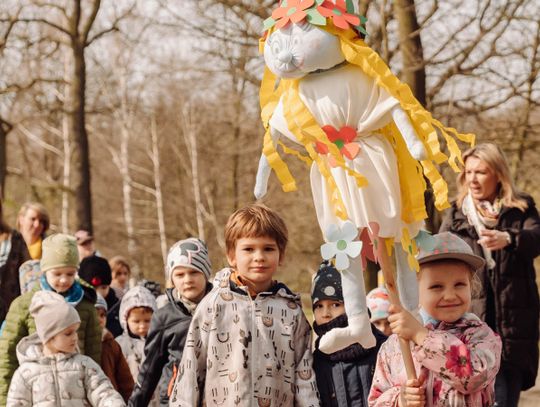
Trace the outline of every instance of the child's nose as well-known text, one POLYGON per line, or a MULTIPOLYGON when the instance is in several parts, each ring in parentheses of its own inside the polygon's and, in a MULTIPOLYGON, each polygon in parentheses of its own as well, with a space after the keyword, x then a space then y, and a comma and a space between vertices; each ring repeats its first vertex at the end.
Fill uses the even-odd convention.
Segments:
POLYGON ((456 296, 456 294, 454 290, 448 289, 450 290, 445 290, 444 295, 444 299, 454 299, 456 296))

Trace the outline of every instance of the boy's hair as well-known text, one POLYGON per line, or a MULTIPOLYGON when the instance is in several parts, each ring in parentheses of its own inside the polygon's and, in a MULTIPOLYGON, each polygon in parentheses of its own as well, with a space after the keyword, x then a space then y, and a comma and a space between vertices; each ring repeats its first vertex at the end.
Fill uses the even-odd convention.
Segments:
POLYGON ((288 231, 284 221, 276 212, 264 205, 260 204, 251 204, 234 212, 229 218, 225 227, 225 241, 227 254, 232 254, 236 247, 236 243, 239 239, 249 237, 262 237, 266 236, 275 240, 279 250, 280 258, 284 255, 288 240, 288 231))

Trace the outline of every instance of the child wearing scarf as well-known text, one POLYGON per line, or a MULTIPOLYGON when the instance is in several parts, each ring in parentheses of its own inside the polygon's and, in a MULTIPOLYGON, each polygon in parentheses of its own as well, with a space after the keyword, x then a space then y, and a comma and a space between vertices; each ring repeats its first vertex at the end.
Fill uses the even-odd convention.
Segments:
POLYGON ((313 365, 315 372, 322 406, 335 407, 363 407, 368 405, 367 401, 374 373, 378 350, 387 337, 370 324, 376 340, 376 346, 365 350, 358 342, 331 354, 325 354, 319 350, 319 342, 322 336, 334 328, 346 327, 348 322, 343 300, 341 276, 332 264, 326 261, 321 264, 312 284, 312 303, 315 322, 313 328, 318 337, 315 344, 314 359, 313 365))
POLYGON ((5 405, 8 390, 12 376, 19 365, 15 349, 21 339, 36 332, 35 322, 29 310, 32 299, 37 292, 42 290, 55 292, 61 295, 67 303, 74 307, 79 315, 81 323, 77 331, 79 340, 80 353, 91 357, 98 365, 101 360, 101 330, 94 305, 96 301, 96 294, 94 290, 76 277, 79 260, 76 242, 74 238, 65 234, 56 234, 48 237, 43 241, 42 248, 43 253, 40 262, 42 273, 39 284, 30 291, 16 298, 12 303, 6 317, 6 324, 0 340, 0 405, 5 405))

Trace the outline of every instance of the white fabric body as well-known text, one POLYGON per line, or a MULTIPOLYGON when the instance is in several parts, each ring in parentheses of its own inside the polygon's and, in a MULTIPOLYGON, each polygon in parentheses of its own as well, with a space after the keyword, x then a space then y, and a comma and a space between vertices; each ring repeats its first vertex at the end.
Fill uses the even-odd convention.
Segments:
MULTIPOLYGON (((379 236, 400 239, 404 226, 409 229, 410 236, 415 236, 423 223, 406 224, 401 218, 401 196, 397 160, 391 144, 381 135, 373 132, 392 121, 392 110, 399 105, 398 101, 381 88, 357 66, 348 65, 320 73, 310 74, 301 80, 299 90, 301 98, 320 126, 331 125, 338 130, 346 125, 357 129, 357 137, 355 141, 360 145, 360 152, 354 160, 345 159, 346 164, 368 180, 368 186, 359 188, 354 178, 338 167, 331 170, 350 220, 359 228, 367 227, 370 222, 377 222, 380 228, 379 236)), ((341 225, 343 221, 336 216, 332 208, 326 182, 314 162, 311 169, 311 186, 318 220, 322 231, 326 231, 331 223, 341 225)), ((296 143, 296 138, 289 130, 283 112, 283 97, 279 103, 270 121, 270 126, 296 143)))

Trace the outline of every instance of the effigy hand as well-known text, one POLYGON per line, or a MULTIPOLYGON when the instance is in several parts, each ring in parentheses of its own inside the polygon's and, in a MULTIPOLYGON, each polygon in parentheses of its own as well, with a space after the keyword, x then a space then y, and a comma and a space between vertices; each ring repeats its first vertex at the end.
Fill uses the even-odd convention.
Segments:
POLYGON ((421 160, 425 160, 428 156, 427 152, 423 144, 420 140, 410 121, 408 116, 402 108, 398 106, 392 110, 392 116, 395 123, 403 137, 406 143, 407 147, 413 158, 419 161, 421 160))
POLYGON ((268 187, 268 180, 271 172, 271 168, 265 155, 262 153, 259 163, 254 190, 254 194, 256 199, 260 199, 266 195, 268 187))

